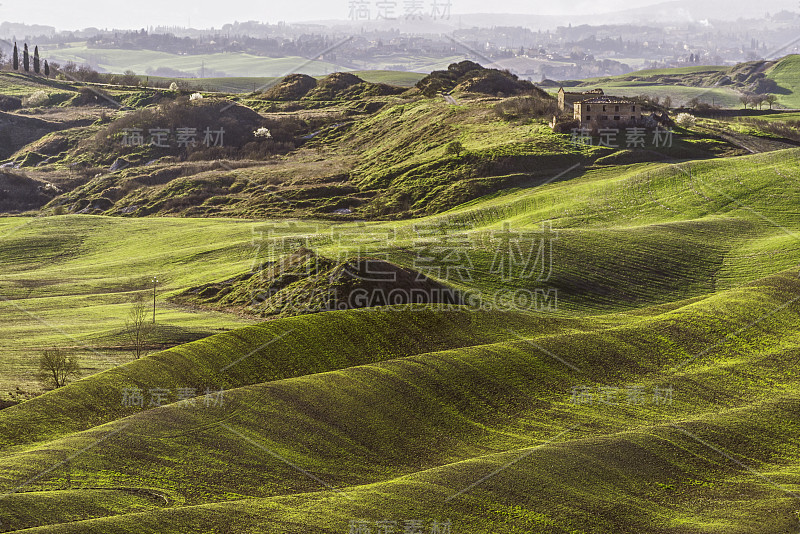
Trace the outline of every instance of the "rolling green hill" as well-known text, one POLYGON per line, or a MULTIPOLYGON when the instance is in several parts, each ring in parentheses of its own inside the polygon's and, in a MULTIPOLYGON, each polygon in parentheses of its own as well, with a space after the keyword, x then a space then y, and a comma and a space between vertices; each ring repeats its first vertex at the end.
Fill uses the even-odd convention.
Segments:
MULTIPOLYGON (((333 523, 330 531, 343 530, 351 519, 448 519, 468 532, 516 532, 547 526, 555 532, 586 528, 586 511, 603 512, 590 526, 610 530, 726 532, 766 532, 791 525, 786 494, 746 470, 730 472, 739 456, 761 471, 781 474, 782 485, 792 485, 792 459, 800 450, 785 447, 796 431, 797 400, 785 387, 798 385, 786 368, 775 385, 775 362, 797 362, 798 349, 793 333, 800 309, 785 306, 800 294, 795 272, 765 278, 749 286, 601 332, 537 335, 534 343, 511 322, 506 325, 519 339, 397 359, 226 391, 223 406, 173 405, 134 413, 114 423, 4 455, 0 461, 11 480, 28 480, 72 451, 90 449, 69 463, 70 487, 143 488, 165 495, 170 509, 152 504, 152 512, 56 527, 54 531, 191 531, 203 523, 221 527, 233 513, 240 528, 282 528, 289 533, 333 523), (610 404, 573 404, 570 392, 587 384, 616 391, 610 404), (633 386, 650 393, 667 383, 674 394, 674 403, 623 402, 633 386), (758 527, 740 501, 743 491, 774 519, 758 527), (742 332, 769 313, 768 322, 720 346, 717 330, 742 332), (696 492, 714 495, 711 506, 693 507, 696 492), (201 503, 232 500, 214 513, 201 503), (564 509, 553 509, 553 492, 561 496, 564 509), (575 372, 550 354, 567 357, 575 372), (752 360, 740 361, 741 350, 754 354, 752 360), (500 469, 498 475, 475 487, 486 475, 500 469)), ((66 485, 64 466, 27 485, 26 492, 51 491, 66 485)), ((30 416, 35 400, 0 414, 3 421, 21 411, 30 416)), ((68 389, 40 398, 58 404, 68 389)), ((69 387, 85 387, 104 378, 100 375, 69 387)), ((151 374, 147 384, 168 384, 161 376, 151 374)), ((314 333, 304 330, 304 340, 314 340, 314 333)))
POLYGON ((781 102, 788 107, 796 109, 800 108, 800 55, 791 55, 783 59, 770 69, 766 76, 773 80, 786 92, 781 92, 781 102))
MULTIPOLYGON (((12 528, 36 527, 33 532, 199 532, 211 529, 346 532, 352 520, 450 522, 454 531, 475 532, 776 532, 794 525, 792 496, 800 453, 795 445, 799 351, 795 333, 800 321, 796 203, 797 149, 760 155, 680 164, 653 163, 594 169, 574 179, 482 199, 432 218, 362 225, 358 250, 413 267, 420 225, 446 222, 451 239, 470 240, 470 278, 446 276, 447 282, 478 295, 480 308, 438 309, 425 306, 338 311, 284 319, 218 334, 100 372, 0 412, 0 513, 12 528), (560 232, 553 246, 553 274, 544 282, 493 273, 492 233, 507 224, 516 231, 535 232, 545 220, 560 232), (549 312, 493 301, 498 291, 558 290, 558 308, 549 312), (174 396, 179 387, 224 394, 179 402, 174 396), (124 406, 123 396, 134 388, 144 392, 143 406, 124 406), (164 406, 149 405, 153 388, 169 391, 164 406), (669 402, 657 395, 669 389, 669 402)), ((68 216, 4 219, 4 265, 17 265, 13 297, 4 307, 5 330, 27 328, 32 315, 67 326, 86 341, 113 333, 112 301, 123 307, 132 290, 147 291, 144 275, 158 268, 167 295, 198 281, 224 279, 247 268, 255 257, 246 250, 267 235, 299 238, 325 255, 352 254, 354 243, 331 240, 330 223, 295 224, 193 219, 124 219, 68 216), (112 278, 122 262, 130 264, 131 281, 112 278), (23 250, 36 238, 41 257, 34 263, 23 250), (36 284, 54 278, 56 272, 70 283, 36 284), (142 286, 130 287, 139 271, 142 286)), ((26 331, 27 343, 46 347, 60 337, 44 328, 26 331)), ((188 309, 165 312, 162 295, 158 323, 186 325, 188 309)), ((194 324, 220 325, 214 311, 197 309, 194 324)), ((36 351, 19 349, 18 366, 30 361, 36 351)), ((267 248, 254 254, 267 259, 279 251, 267 248)))

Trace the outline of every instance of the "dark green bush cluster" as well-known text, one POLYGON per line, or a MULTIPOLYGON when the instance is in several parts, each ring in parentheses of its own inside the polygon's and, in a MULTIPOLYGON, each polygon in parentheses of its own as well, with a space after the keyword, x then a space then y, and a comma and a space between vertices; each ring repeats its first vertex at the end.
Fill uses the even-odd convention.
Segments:
POLYGON ((521 120, 533 118, 550 118, 554 115, 558 115, 559 113, 557 102, 553 98, 536 96, 520 96, 506 99, 498 103, 494 106, 494 110, 498 117, 507 120, 521 120))
POLYGON ((416 86, 425 96, 432 97, 442 92, 447 93, 457 88, 465 91, 495 95, 516 95, 526 93, 532 93, 543 97, 547 95, 528 81, 519 80, 517 76, 506 70, 488 69, 472 61, 463 61, 449 65, 447 70, 435 71, 418 82, 416 86))

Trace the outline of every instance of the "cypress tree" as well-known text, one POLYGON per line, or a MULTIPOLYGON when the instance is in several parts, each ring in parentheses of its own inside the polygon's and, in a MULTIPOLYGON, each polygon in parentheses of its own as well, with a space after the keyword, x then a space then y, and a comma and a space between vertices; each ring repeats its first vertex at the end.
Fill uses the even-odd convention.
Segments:
POLYGON ((49 77, 50 73, 50 68, 47 60, 44 60, 44 73, 46 77, 49 77))
POLYGON ((23 56, 23 67, 26 73, 30 71, 30 60, 27 43, 24 43, 23 56))
POLYGON ((40 60, 38 48, 38 44, 34 49, 33 64, 33 69, 36 74, 40 74, 40 60))
POLYGON ((14 44, 13 52, 12 65, 14 70, 18 70, 19 68, 19 57, 18 50, 16 42, 14 44))

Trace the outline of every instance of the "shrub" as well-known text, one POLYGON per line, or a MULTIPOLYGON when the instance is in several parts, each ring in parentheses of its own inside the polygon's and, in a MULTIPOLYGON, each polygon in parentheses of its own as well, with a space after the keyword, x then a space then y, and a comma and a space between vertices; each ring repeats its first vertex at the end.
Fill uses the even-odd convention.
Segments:
POLYGON ((114 105, 114 99, 106 93, 96 88, 88 87, 82 87, 77 95, 73 99, 73 104, 78 106, 89 105, 114 105))
POLYGON ((189 100, 192 101, 199 100, 203 99, 203 95, 200 93, 198 92, 191 94, 189 100))
POLYGON ((268 139, 272 137, 270 130, 264 127, 261 127, 254 131, 254 136, 258 139, 268 139))
POLYGON ((523 96, 506 99, 494 105, 494 110, 497 116, 504 119, 509 120, 550 117, 559 114, 557 103, 554 99, 535 96, 523 96))
POLYGON ((688 113, 681 113, 676 117, 675 122, 676 124, 684 128, 689 128, 693 127, 696 123, 696 118, 692 115, 688 113))
POLYGON ((0 111, 13 111, 22 107, 22 100, 11 96, 4 95, 0 95, 0 111))
POLYGON ((46 105, 49 101, 49 96, 46 92, 42 90, 38 90, 33 93, 24 99, 23 102, 24 105, 30 107, 36 107, 46 105))

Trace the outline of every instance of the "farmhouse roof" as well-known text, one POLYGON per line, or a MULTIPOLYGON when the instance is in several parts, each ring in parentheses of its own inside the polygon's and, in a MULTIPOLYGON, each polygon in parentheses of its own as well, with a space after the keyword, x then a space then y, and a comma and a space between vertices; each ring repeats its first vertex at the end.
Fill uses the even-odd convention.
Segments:
POLYGON ((562 85, 559 89, 566 95, 603 95, 604 93, 602 89, 593 89, 588 91, 580 92, 573 92, 565 91, 562 85))
POLYGON ((583 100, 576 103, 587 104, 635 104, 635 102, 631 100, 623 98, 608 96, 601 97, 596 97, 583 100))

